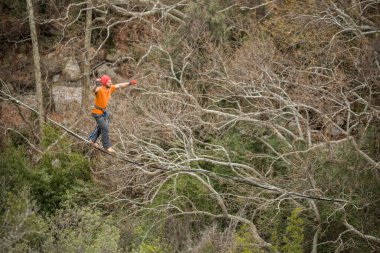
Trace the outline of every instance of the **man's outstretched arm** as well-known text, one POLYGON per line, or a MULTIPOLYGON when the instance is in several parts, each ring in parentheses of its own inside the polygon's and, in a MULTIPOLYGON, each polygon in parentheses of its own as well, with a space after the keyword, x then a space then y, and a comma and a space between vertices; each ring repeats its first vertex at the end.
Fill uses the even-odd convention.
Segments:
POLYGON ((127 82, 116 84, 115 85, 116 89, 120 88, 124 88, 130 85, 136 85, 137 83, 137 81, 136 80, 132 80, 127 82))

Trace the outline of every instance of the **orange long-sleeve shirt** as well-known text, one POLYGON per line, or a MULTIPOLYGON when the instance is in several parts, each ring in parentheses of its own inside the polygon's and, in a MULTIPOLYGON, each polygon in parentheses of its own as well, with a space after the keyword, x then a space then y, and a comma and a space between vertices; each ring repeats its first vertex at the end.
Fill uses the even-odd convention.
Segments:
MULTIPOLYGON (((105 86, 101 86, 97 91, 95 95, 94 101, 94 105, 100 108, 106 109, 107 105, 112 93, 116 90, 116 86, 115 85, 111 85, 110 89, 105 86)), ((93 108, 92 111, 93 114, 103 114, 103 111, 95 108, 93 108)))

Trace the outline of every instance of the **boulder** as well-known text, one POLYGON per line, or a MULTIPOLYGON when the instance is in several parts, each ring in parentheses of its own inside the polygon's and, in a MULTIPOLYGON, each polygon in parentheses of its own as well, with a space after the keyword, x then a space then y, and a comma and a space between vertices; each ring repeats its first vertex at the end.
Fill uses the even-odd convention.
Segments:
POLYGON ((337 126, 332 126, 330 132, 331 137, 334 139, 338 138, 339 136, 343 134, 342 130, 341 129, 336 127, 337 126))
POLYGON ((59 81, 60 79, 60 75, 58 74, 53 76, 53 80, 51 80, 55 83, 59 81))
POLYGON ((61 72, 62 70, 62 57, 59 57, 56 52, 52 52, 42 57, 42 61, 41 62, 43 74, 47 74, 50 76, 52 76, 61 72))

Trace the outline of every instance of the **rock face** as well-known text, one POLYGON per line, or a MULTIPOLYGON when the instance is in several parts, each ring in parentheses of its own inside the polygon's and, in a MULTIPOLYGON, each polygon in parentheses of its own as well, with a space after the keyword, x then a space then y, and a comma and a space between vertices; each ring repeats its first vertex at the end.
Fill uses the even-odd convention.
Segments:
POLYGON ((123 57, 125 53, 124 52, 120 50, 115 50, 117 51, 113 51, 107 54, 106 59, 107 61, 111 62, 115 62, 119 60, 123 57))
POLYGON ((82 93, 81 95, 81 87, 77 87, 57 86, 53 86, 52 90, 53 96, 55 102, 56 110, 58 111, 62 111, 74 108, 78 108, 80 106, 82 93))
POLYGON ((44 73, 44 74, 48 74, 50 76, 60 73, 62 70, 62 57, 60 57, 57 53, 53 52, 52 52, 42 57, 42 59, 41 63, 44 73))
POLYGON ((62 72, 63 75, 66 81, 77 81, 80 79, 81 75, 80 67, 79 66, 77 61, 72 57, 70 57, 62 72))
POLYGON ((104 64, 97 68, 98 75, 100 76, 104 74, 106 74, 110 76, 112 80, 112 83, 118 83, 126 81, 125 79, 116 73, 114 68, 111 67, 104 64))

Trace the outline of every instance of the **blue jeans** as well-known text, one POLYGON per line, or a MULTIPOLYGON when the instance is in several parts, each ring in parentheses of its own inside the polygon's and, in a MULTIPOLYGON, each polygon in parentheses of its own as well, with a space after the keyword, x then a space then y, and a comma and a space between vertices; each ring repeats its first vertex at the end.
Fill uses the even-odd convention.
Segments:
POLYGON ((109 137, 109 129, 108 131, 110 119, 105 111, 102 115, 92 114, 96 121, 97 125, 93 131, 90 135, 89 140, 90 140, 95 143, 100 135, 101 135, 101 139, 102 143, 104 149, 108 149, 111 145, 109 137))

